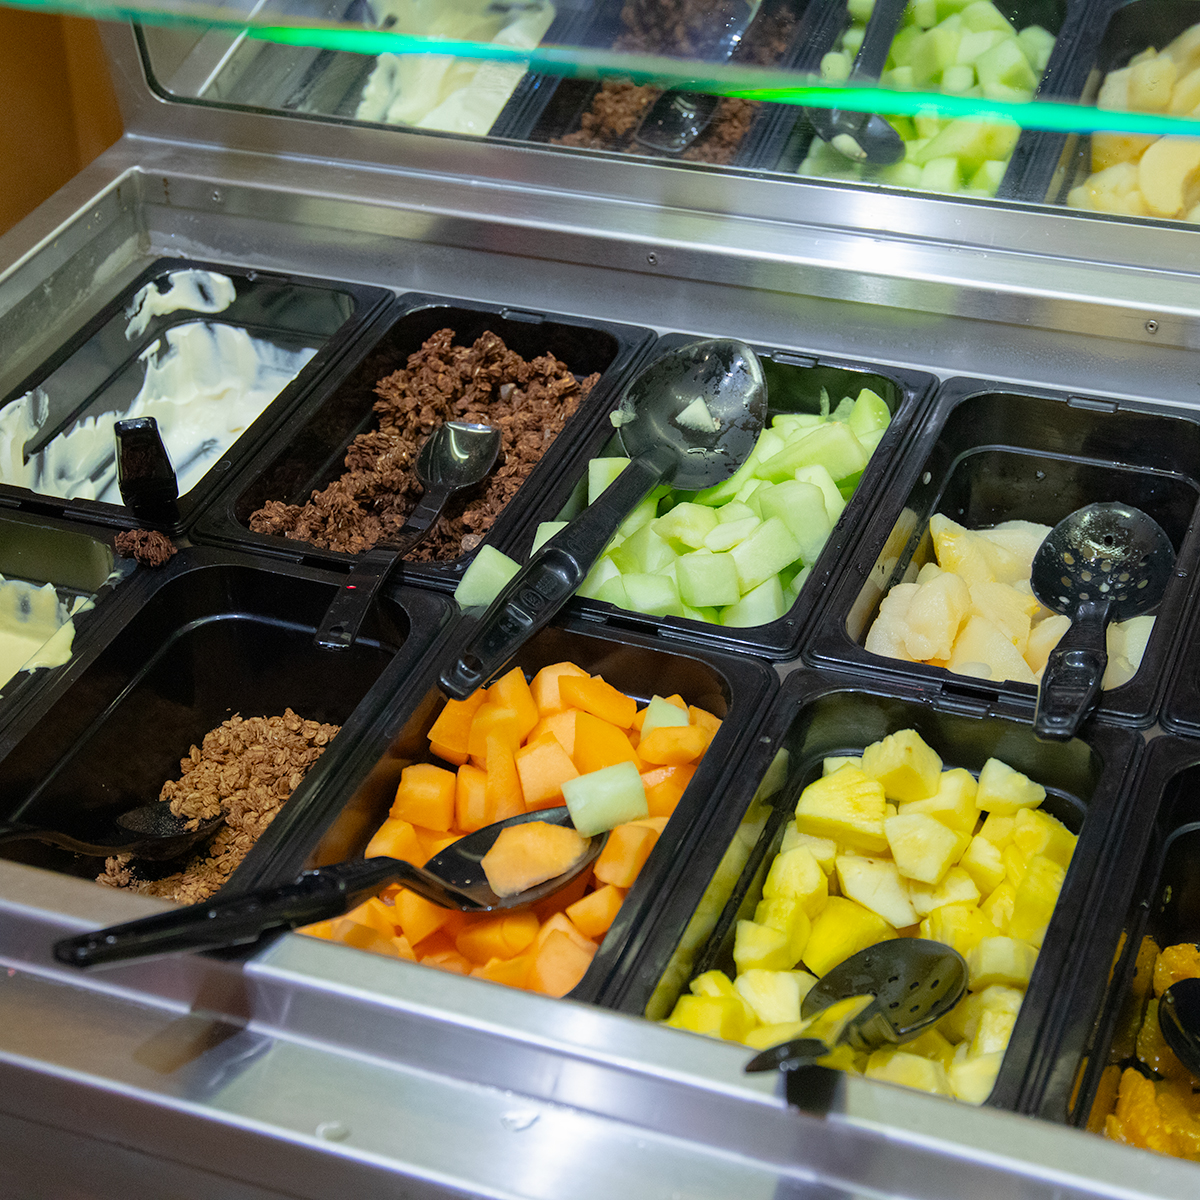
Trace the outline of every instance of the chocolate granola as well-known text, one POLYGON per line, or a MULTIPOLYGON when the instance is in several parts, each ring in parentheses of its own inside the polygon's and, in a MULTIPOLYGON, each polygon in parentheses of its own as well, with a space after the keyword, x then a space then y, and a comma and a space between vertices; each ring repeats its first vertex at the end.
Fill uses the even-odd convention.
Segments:
POLYGON ((346 473, 299 506, 271 500, 250 516, 250 530, 305 541, 324 549, 358 554, 397 534, 422 491, 414 470, 420 448, 436 426, 450 420, 499 426, 502 446, 494 473, 480 484, 457 494, 448 504, 433 531, 408 557, 416 561, 448 561, 476 547, 599 377, 596 373, 578 382, 568 366, 549 353, 526 361, 492 332, 483 333, 471 347, 455 345, 453 329, 439 330, 408 358, 406 367, 379 380, 375 388, 378 427, 355 438, 344 459, 346 473))
POLYGON ((119 532, 114 539, 114 549, 119 556, 135 559, 139 564, 151 567, 157 567, 163 565, 177 553, 177 548, 165 534, 156 530, 133 529, 119 532))
POLYGON ((164 783, 159 800, 170 804, 173 815, 189 818, 191 829, 200 821, 223 814, 226 820, 206 847, 196 852, 181 870, 162 879, 139 878, 137 861, 127 854, 109 857, 97 882, 187 904, 199 902, 214 894, 246 855, 338 731, 340 726, 302 719, 289 708, 280 716, 243 718, 237 714, 204 736, 202 747, 192 746, 189 755, 181 760, 181 779, 164 783))

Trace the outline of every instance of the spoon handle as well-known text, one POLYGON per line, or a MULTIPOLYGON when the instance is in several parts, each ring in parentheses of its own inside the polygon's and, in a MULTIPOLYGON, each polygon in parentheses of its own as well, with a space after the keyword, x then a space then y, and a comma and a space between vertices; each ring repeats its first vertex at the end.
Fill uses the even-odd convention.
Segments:
POLYGON ((344 914, 392 882, 402 879, 409 887, 425 881, 424 872, 401 860, 381 857, 364 860, 353 860, 307 871, 293 882, 226 897, 220 895, 197 904, 59 941, 54 948, 55 957, 61 962, 80 967, 177 952, 208 950, 254 942, 263 934, 274 929, 292 929, 344 914))
POLYGON ((1048 658, 1040 685, 1034 722, 1034 735, 1040 740, 1065 741, 1073 737, 1084 719, 1095 705, 1107 663, 1106 634, 1110 602, 1085 601, 1074 611, 1072 623, 1048 658))
POLYGON ((881 75, 909 0, 877 0, 864 32, 864 38, 853 66, 848 82, 858 83, 877 82, 881 75))
POLYGON ((348 649, 354 644, 363 621, 376 595, 400 559, 422 541, 436 522, 445 504, 456 488, 445 486, 430 486, 423 494, 393 542, 381 543, 361 555, 330 604, 314 639, 317 648, 334 651, 348 649))
POLYGON ((127 834, 122 837, 119 833, 112 843, 89 842, 55 830, 46 829, 18 822, 1 822, 0 827, 0 844, 26 840, 40 841, 74 853, 97 857, 125 852, 137 840, 134 835, 127 834))
POLYGON ((490 606, 458 660, 441 674, 441 687, 450 697, 464 699, 503 666, 537 631, 543 628, 578 588, 624 519, 675 466, 674 452, 661 444, 631 460, 600 497, 541 547, 509 583, 490 606))

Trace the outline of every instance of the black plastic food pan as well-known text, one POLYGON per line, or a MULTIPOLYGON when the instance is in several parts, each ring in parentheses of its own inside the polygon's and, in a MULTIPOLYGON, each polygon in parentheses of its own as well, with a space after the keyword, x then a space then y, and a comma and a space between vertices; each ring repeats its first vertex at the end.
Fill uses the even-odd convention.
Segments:
MULTIPOLYGON (((733 60, 798 70, 811 59, 815 64, 836 33, 825 6, 818 0, 766 0, 733 56, 733 60)), ((720 161, 722 165, 753 166, 761 155, 761 145, 772 140, 781 122, 786 126, 791 110, 785 105, 759 104, 727 159, 730 148, 726 137, 712 138, 713 125, 680 155, 665 156, 620 134, 600 150, 699 162, 720 161)), ((510 133, 537 142, 551 142, 580 130, 581 122, 602 87, 593 80, 549 79, 544 100, 524 131, 510 133)), ((658 4, 605 0, 594 7, 591 20, 579 33, 581 46, 605 49, 614 48, 620 39, 635 36, 639 23, 653 21, 658 4)), ((638 49, 645 54, 692 56, 677 47, 646 44, 638 49)), ((706 22, 721 19, 719 10, 705 15, 706 22)), ((680 7, 681 24, 686 20, 687 10, 680 7)))
POLYGON ((181 259, 159 259, 0 401, 0 410, 22 447, 28 474, 0 482, 0 502, 36 511, 64 514, 106 524, 151 526, 173 532, 184 530, 233 468, 260 444, 323 371, 332 364, 393 295, 381 289, 181 259), (151 406, 181 485, 177 503, 135 515, 121 502, 112 434, 97 438, 83 453, 59 439, 61 434, 85 439, 91 422, 126 413, 137 400, 151 368, 163 370, 162 392, 176 399, 196 379, 202 394, 233 393, 238 400, 214 404, 215 411, 234 413, 226 432, 211 429, 211 410, 197 417, 195 432, 188 429, 189 417, 151 406), (144 287, 166 295, 190 271, 211 273, 232 283, 232 298, 209 279, 178 308, 147 309, 140 324, 135 318, 135 302, 144 287), (244 399, 256 379, 263 394, 278 393, 257 416, 244 399), (226 375, 213 363, 236 354, 235 370, 226 375), (240 338, 266 345, 258 357, 240 338))
MULTIPOLYGON (((1134 56, 1149 48, 1160 49, 1187 29, 1200 22, 1200 0, 1137 0, 1123 5, 1113 0, 1100 0, 1080 36, 1071 73, 1072 90, 1061 92, 1062 97, 1093 107, 1107 73, 1125 67, 1134 56)), ((1041 135, 1038 172, 1031 175, 1025 197, 1031 200, 1065 203, 1068 192, 1092 173, 1091 134, 1045 133, 1041 135)))
POLYGON ((1189 592, 1197 542, 1192 520, 1200 493, 1200 422, 1194 416, 1131 401, 1104 401, 1037 389, 1015 390, 1001 383, 961 378, 947 381, 934 399, 933 410, 890 485, 889 495, 859 543, 855 557, 830 588, 804 656, 810 662, 902 677, 937 695, 948 693, 990 704, 1002 698, 1032 713, 1036 689, 1029 684, 976 679, 941 668, 867 653, 863 644, 883 597, 895 583, 913 581, 920 567, 935 557, 927 522, 939 512, 971 530, 1014 519, 1053 525, 1078 508, 1097 501, 1122 501, 1144 510, 1162 526, 1176 551, 1179 571, 1169 580, 1140 670, 1130 682, 1101 694, 1098 712, 1123 723, 1150 725, 1171 665, 1189 592))
POLYGON ((1177 663, 1162 703, 1160 718, 1162 726, 1170 732, 1190 737, 1200 737, 1200 643, 1200 633, 1196 628, 1196 622, 1200 617, 1200 607, 1195 607, 1187 620, 1176 657, 1177 663))
MULTIPOLYGON (((180 779, 180 760, 227 718, 282 715, 289 706, 302 718, 343 726, 284 809, 288 821, 273 823, 262 836, 268 843, 303 825, 310 791, 322 774, 334 773, 356 737, 355 709, 378 709, 402 684, 451 613, 446 598, 407 589, 392 590, 375 608, 362 635, 351 650, 336 654, 315 649, 313 635, 339 583, 331 574, 278 564, 266 569, 227 553, 202 549, 185 551, 148 581, 148 595, 116 594, 110 602, 110 614, 119 610, 119 625, 97 646, 81 633, 77 664, 23 713, 0 763, 1 817, 80 836, 103 835, 121 813, 157 800, 164 781, 180 779)), ((4 844, 4 857, 69 874, 92 878, 104 869, 104 859, 74 854, 40 842, 24 841, 4 844)), ((173 874, 179 861, 138 868, 144 878, 173 874)))
POLYGON ((698 848, 672 891, 660 898, 636 959, 600 998, 602 1003, 660 1020, 668 1016, 691 979, 714 967, 735 978, 732 950, 737 919, 752 918, 767 873, 803 789, 821 775, 825 756, 859 755, 865 746, 901 729, 913 728, 942 757, 944 768, 963 767, 977 775, 987 759, 995 756, 1047 788, 1043 808, 1080 836, 989 1103, 1007 1109, 1019 1108, 1027 1072, 1040 1056, 1042 1029, 1055 1004, 1060 977, 1074 968, 1072 948, 1080 925, 1091 917, 1085 902, 1094 883, 1094 872, 1119 807, 1122 782, 1140 752, 1141 740, 1132 730, 1096 729, 1067 743, 1038 743, 1028 727, 1003 717, 966 715, 929 700, 919 689, 832 673, 799 670, 789 675, 753 742, 747 740, 698 848))
POLYGON ((115 558, 109 530, 100 527, 83 527, 54 518, 15 511, 0 512, 0 575, 6 586, 13 584, 11 609, 8 602, 2 603, 4 631, 0 635, 4 664, 0 677, 16 670, 5 682, 0 682, 0 731, 61 668, 48 665, 27 669, 17 662, 33 644, 18 623, 24 615, 34 616, 26 584, 39 589, 51 584, 58 600, 58 615, 72 624, 72 644, 94 620, 96 607, 105 607, 112 591, 133 569, 133 561, 115 558))
MULTIPOLYGON (((640 635, 599 636, 586 622, 569 621, 544 629, 523 647, 510 666, 519 666, 529 680, 544 666, 568 660, 645 704, 655 695, 675 695, 722 718, 722 725, 623 904, 585 976, 569 994, 570 999, 591 1000, 625 970, 624 961, 635 952, 668 882, 688 865, 716 810, 724 804, 724 778, 731 759, 753 732, 777 686, 777 675, 762 661, 698 651, 667 651, 640 635)), ((353 761, 343 765, 336 779, 327 774, 322 786, 321 818, 313 823, 306 837, 254 847, 243 865, 243 878, 270 884, 293 878, 300 870, 359 855, 388 815, 404 767, 425 761, 455 769, 431 754, 427 735, 445 702, 436 681, 453 649, 453 628, 439 652, 426 660, 427 667, 375 722, 370 733, 356 743, 353 761)))
MULTIPOLYGON (((892 474, 913 431, 921 427, 929 396, 937 380, 932 376, 901 368, 756 346, 768 387, 768 424, 777 414, 819 412, 822 388, 826 391, 834 408, 842 397, 856 398, 861 388, 872 388, 887 404, 893 418, 823 549, 791 610, 778 620, 756 627, 728 628, 687 618, 650 616, 580 596, 572 600, 575 611, 612 625, 782 660, 793 658, 821 595, 843 556, 850 551, 874 508, 887 494, 892 474)), ((599 455, 622 456, 622 451, 607 422, 592 430, 590 437, 574 449, 571 460, 555 481, 546 509, 560 520, 578 512, 586 499, 586 462, 599 455)), ((660 339, 653 353, 665 352, 695 340, 689 335, 671 334, 660 339)), ((519 549, 526 555, 537 527, 529 529, 519 549)))
MULTIPOLYGON (((1082 29, 1090 18, 1087 0, 996 0, 996 6, 1019 30, 1034 24, 1040 25, 1056 35, 1055 45, 1035 92, 1037 99, 1077 95, 1082 83, 1075 50, 1082 29)), ((1046 187, 1033 182, 1033 177, 1045 156, 1041 133, 1025 129, 1018 140, 997 193, 1002 199, 1044 198, 1046 187), (1030 186, 1036 189, 1036 195, 1029 192, 1030 186)), ((802 114, 789 128, 790 133, 766 146, 753 165, 760 169, 794 174, 807 155, 814 136, 812 125, 802 114), (774 157, 768 157, 767 149, 774 149, 774 157)), ((851 19, 843 4, 839 4, 838 36, 851 27, 851 19)))
MULTIPOLYGON (((400 310, 372 343, 363 346, 296 411, 279 433, 231 483, 197 525, 195 539, 246 548, 269 555, 345 569, 354 565, 355 556, 285 537, 252 532, 250 516, 271 499, 297 505, 344 474, 346 450, 357 435, 375 429, 375 383, 401 368, 432 334, 447 327, 455 331, 455 344, 468 346, 489 330, 527 360, 550 352, 568 365, 579 380, 595 372, 602 376, 498 517, 484 541, 511 555, 525 524, 554 515, 541 499, 561 471, 564 457, 616 403, 620 382, 654 335, 642 328, 556 316, 414 294, 401 297, 400 310)), ((447 590, 454 589, 474 554, 473 549, 447 562, 404 562, 398 570, 404 580, 447 590)), ((486 483, 456 496, 446 511, 460 511, 482 493, 486 483)))
POLYGON ((1143 939, 1150 938, 1159 949, 1200 941, 1200 744, 1167 736, 1152 740, 1131 788, 1128 814, 1098 875, 1099 887, 1086 937, 1078 949, 1079 968, 1063 996, 1063 1009, 1053 1053, 1047 1057, 1029 1110, 1047 1119, 1075 1123, 1103 1133, 1106 1116, 1113 1112, 1120 1071, 1136 1063, 1135 1043, 1154 992, 1148 991, 1146 967, 1153 967, 1153 948, 1143 949, 1143 939), (1143 964, 1134 982, 1140 952, 1143 964))

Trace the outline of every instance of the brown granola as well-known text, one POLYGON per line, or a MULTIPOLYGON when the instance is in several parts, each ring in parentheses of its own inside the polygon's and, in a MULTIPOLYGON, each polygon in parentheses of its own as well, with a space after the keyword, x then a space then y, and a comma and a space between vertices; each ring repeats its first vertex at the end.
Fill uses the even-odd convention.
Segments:
POLYGON ((340 726, 302 719, 289 707, 282 716, 243 718, 237 714, 204 736, 202 747, 192 746, 189 755, 181 760, 181 779, 165 782, 159 800, 170 804, 173 815, 190 818, 191 829, 200 821, 223 814, 225 821, 211 841, 194 855, 181 870, 162 879, 139 879, 136 861, 128 854, 109 857, 97 882, 186 903, 195 903, 213 895, 242 860, 322 753, 340 726))
POLYGON ((135 559, 139 564, 151 567, 157 567, 163 565, 177 553, 177 548, 165 534, 156 530, 134 529, 118 532, 114 539, 114 549, 119 556, 135 559))

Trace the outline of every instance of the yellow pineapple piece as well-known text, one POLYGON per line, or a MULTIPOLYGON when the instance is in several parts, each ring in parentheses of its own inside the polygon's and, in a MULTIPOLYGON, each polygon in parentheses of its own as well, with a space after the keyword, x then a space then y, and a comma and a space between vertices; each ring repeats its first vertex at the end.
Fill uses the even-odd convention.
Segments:
POLYGON ((1033 685, 1036 681, 1020 650, 1003 630, 988 618, 976 614, 971 615, 956 640, 948 665, 952 672, 999 681, 1009 680, 1033 685))
POLYGON ((748 920, 739 920, 736 925, 733 957, 739 973, 755 968, 771 970, 790 970, 798 960, 791 957, 792 938, 789 933, 748 920))
POLYGON ((972 532, 941 514, 935 514, 930 521, 930 530, 938 563, 944 570, 953 572, 960 576, 969 587, 977 583, 995 581, 995 576, 983 548, 985 543, 972 532))
POLYGON ((1020 990, 1002 985, 992 985, 979 993, 983 1002, 978 1025, 971 1041, 969 1056, 974 1057, 995 1052, 1003 1053, 1006 1049, 1025 994, 1020 990))
POLYGON ((767 1025, 800 1022, 800 1006, 807 989, 802 989, 801 978, 812 979, 811 987, 817 980, 803 972, 751 969, 740 973, 734 985, 738 994, 754 1013, 759 1023, 767 1025))
POLYGON ((906 813, 887 819, 884 823, 884 831, 894 859, 901 875, 930 884, 938 884, 949 869, 960 859, 970 840, 968 835, 948 827, 933 817, 923 813, 906 813))
POLYGON ((1041 946, 1064 880, 1065 872, 1062 866, 1043 855, 1036 855, 1030 859, 1024 876, 1016 890, 1013 910, 1009 922, 1009 935, 1028 942, 1037 947, 1041 946))
POLYGON ((908 892, 912 908, 918 918, 923 918, 935 909, 947 904, 962 903, 975 904, 980 900, 981 891, 971 877, 960 865, 950 868, 940 883, 932 885, 913 880, 908 880, 908 892))
POLYGON ((983 1104, 992 1092, 1003 1058, 1003 1051, 971 1057, 956 1062, 947 1070, 953 1094, 959 1101, 979 1105, 983 1104))
POLYGON ((944 571, 920 584, 907 609, 905 620, 904 646, 913 659, 919 661, 942 660, 949 659, 958 630, 970 611, 971 592, 960 576, 952 572, 944 571))
POLYGON ((938 1062, 948 1070, 954 1059, 955 1046, 936 1028, 928 1028, 915 1038, 905 1044, 905 1049, 910 1053, 938 1062))
POLYGON ((958 903, 935 908, 920 924, 920 936, 949 945, 966 958, 982 938, 999 936, 999 932, 974 904, 958 903))
POLYGON ((745 1018, 751 1026, 757 1021, 752 1010, 746 1005, 737 992, 732 981, 720 970, 713 969, 703 973, 692 980, 688 989, 693 995, 714 997, 731 1000, 735 1000, 743 1005, 745 1018))
POLYGON ((961 767, 941 772, 936 793, 928 798, 907 802, 899 806, 899 813, 926 813, 950 827, 969 835, 973 833, 978 820, 978 810, 975 803, 976 781, 969 771, 961 767))
POLYGON ((819 978, 853 954, 870 946, 894 936, 894 929, 881 917, 849 899, 839 896, 831 896, 822 912, 816 917, 803 958, 804 966, 819 978))
POLYGON ((785 842, 781 847, 781 852, 803 846, 811 852, 824 873, 829 877, 835 869, 835 860, 839 849, 835 840, 798 832, 793 821, 785 835, 785 842))
POLYGON ((981 939, 967 957, 970 989, 974 991, 981 991, 990 986, 997 984, 1023 989, 1027 987, 1037 956, 1037 950, 1028 943, 1011 937, 1002 936, 981 939))
POLYGON ((822 770, 822 775, 829 775, 834 773, 842 767, 848 765, 861 769, 862 763, 861 756, 831 756, 823 759, 822 770))
POLYGON ((980 905, 980 912, 1002 933, 1007 933, 1015 901, 1016 890, 1015 885, 1006 880, 995 888, 991 893, 980 905))
POLYGON ((1008 582, 1019 590, 1025 590, 1028 595, 1033 595, 1028 583, 1032 568, 1032 561, 1045 538, 1051 530, 1051 526, 1020 520, 1009 520, 989 528, 976 531, 979 538, 997 545, 1009 552, 1018 563, 1016 576, 1008 582))
POLYGON ((940 1020, 934 1028, 941 1033, 953 1044, 969 1043, 975 1035, 983 1009, 983 998, 981 993, 969 993, 962 998, 952 1011, 940 1020))
POLYGON ((903 928, 917 923, 918 916, 909 897, 908 887, 899 874, 895 863, 890 860, 854 855, 838 855, 836 865, 841 894, 877 914, 895 928, 903 928))
POLYGON ((732 1041, 741 1041, 751 1028, 751 1022, 747 1020, 741 1000, 722 997, 686 994, 679 997, 671 1014, 667 1019, 666 1025, 732 1041))
POLYGON ((1060 614, 1054 614, 1032 626, 1024 653, 1026 663, 1035 674, 1044 668, 1050 654, 1071 624, 1071 618, 1060 614))
POLYGON ((981 894, 986 895, 995 890, 1006 878, 1006 868, 1002 858, 1002 853, 997 845, 980 834, 971 840, 958 865, 971 877, 981 894))
POLYGON ((1009 584, 994 581, 977 583, 970 588, 971 610, 973 614, 987 619, 1005 634, 1020 654, 1025 653, 1030 634, 1032 616, 1041 608, 1033 594, 1020 591, 1009 584))
POLYGON ((1001 850, 1001 857, 1005 868, 1006 878, 1014 888, 1018 887, 1023 879, 1028 866, 1028 856, 1011 842, 1001 850))
POLYGON ((918 583, 902 583, 894 586, 881 601, 879 611, 866 636, 864 647, 868 653, 908 661, 915 661, 906 648, 907 614, 912 599, 920 589, 918 583))
POLYGON ((760 900, 754 915, 754 922, 782 932, 788 937, 788 952, 793 964, 801 959, 811 931, 811 922, 801 900, 793 895, 760 900))
POLYGON ((752 1049, 765 1050, 792 1040, 803 1035, 803 1031, 808 1025, 808 1021, 798 1021, 779 1024, 757 1026, 741 1039, 743 1044, 752 1049))
POLYGON ((992 843, 1001 849, 1010 841, 1015 824, 1015 817, 992 812, 987 814, 982 825, 979 830, 979 835, 992 843))
POLYGON ((888 844, 883 828, 886 802, 882 785, 854 766, 845 766, 831 775, 823 777, 808 785, 802 793, 796 808, 795 824, 799 832, 831 839, 841 844, 869 852, 879 852, 887 849, 888 844))
POLYGON ((791 897, 799 900, 808 916, 815 917, 825 905, 828 893, 827 877, 809 848, 805 846, 798 846, 785 852, 779 853, 772 864, 763 886, 763 898, 770 899, 781 897, 791 897))
POLYGON ((984 811, 1014 816, 1020 808, 1037 808, 1045 800, 1045 789, 998 759, 989 757, 980 773, 976 799, 977 807, 984 811))
POLYGON ((1077 840, 1076 836, 1054 817, 1040 809, 1021 809, 1016 813, 1012 841, 1029 859, 1040 853, 1065 868, 1069 865, 1077 840))
POLYGON ((887 1047, 875 1051, 870 1055, 864 1073, 865 1077, 902 1085, 940 1095, 950 1096, 954 1094, 946 1071, 941 1062, 926 1058, 897 1047, 887 1047))
POLYGON ((862 771, 882 785, 886 799, 897 802, 911 802, 934 796, 938 792, 942 766, 941 758, 921 738, 915 730, 907 729, 889 735, 880 741, 865 747, 862 758, 862 771))

